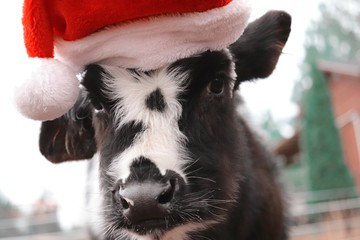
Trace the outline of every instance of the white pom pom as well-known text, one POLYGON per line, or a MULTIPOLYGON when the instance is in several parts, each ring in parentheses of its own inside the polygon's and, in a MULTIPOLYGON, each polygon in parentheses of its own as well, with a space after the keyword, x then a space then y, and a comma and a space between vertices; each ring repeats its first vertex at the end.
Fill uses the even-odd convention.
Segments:
POLYGON ((55 59, 31 58, 28 66, 29 70, 25 75, 25 81, 19 86, 15 88, 15 103, 20 113, 29 118, 43 121, 55 119, 63 115, 73 106, 77 99, 79 94, 79 82, 76 76, 76 72, 61 62, 55 59))

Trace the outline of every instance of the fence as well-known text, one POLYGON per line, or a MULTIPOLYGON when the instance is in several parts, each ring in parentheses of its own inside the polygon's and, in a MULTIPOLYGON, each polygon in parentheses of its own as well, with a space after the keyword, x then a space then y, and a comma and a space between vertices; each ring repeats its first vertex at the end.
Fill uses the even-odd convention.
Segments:
MULTIPOLYGON (((318 203, 307 204, 307 200, 310 193, 294 194, 291 199, 291 240, 354 240, 360 239, 360 198, 356 196, 350 195, 344 197, 344 190, 338 191, 324 191, 316 194, 318 203), (337 197, 343 195, 342 199, 337 197)), ((314 196, 314 192, 310 195, 314 196)))
POLYGON ((84 227, 75 227, 67 231, 64 231, 61 226, 58 219, 57 213, 59 209, 57 208, 50 211, 32 212, 34 211, 27 212, 26 207, 21 208, 19 207, 5 214, 8 217, 0 216, 0 239, 3 240, 84 240, 88 239, 87 236, 86 231, 84 227))
MULTIPOLYGON (((291 240, 356 240, 360 239, 360 197, 347 197, 340 200, 327 200, 332 196, 336 196, 337 192, 322 192, 316 194, 319 203, 307 204, 309 193, 301 193, 293 194, 290 199, 290 220, 290 224, 291 240)), ((56 212, 49 212, 39 215, 21 215, 5 219, 5 218, 0 219, 0 240, 84 240, 88 239, 84 228, 76 228, 69 231, 62 231, 57 218, 56 212)))

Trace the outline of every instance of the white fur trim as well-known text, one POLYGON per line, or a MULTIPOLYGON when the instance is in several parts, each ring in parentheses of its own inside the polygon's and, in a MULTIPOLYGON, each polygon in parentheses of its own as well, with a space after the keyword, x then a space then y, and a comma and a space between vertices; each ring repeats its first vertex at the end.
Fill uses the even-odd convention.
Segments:
POLYGON ((195 13, 181 14, 173 16, 164 16, 151 18, 146 20, 142 20, 119 26, 114 26, 75 41, 65 41, 61 39, 57 39, 56 44, 56 57, 70 65, 75 67, 76 71, 81 71, 87 64, 94 63, 103 63, 107 64, 111 63, 127 68, 138 68, 146 70, 156 69, 179 59, 187 57, 208 50, 221 50, 237 40, 244 30, 247 24, 250 13, 250 9, 246 1, 240 0, 235 0, 223 7, 209 10, 205 12, 195 13))
POLYGON ((25 116, 34 120, 39 120, 43 121, 47 120, 51 120, 61 116, 69 110, 73 106, 77 99, 79 94, 79 82, 76 77, 75 71, 56 59, 30 58, 26 64, 27 70, 23 79, 26 80, 21 85, 15 88, 15 93, 14 93, 16 108, 17 106, 19 112, 25 116))

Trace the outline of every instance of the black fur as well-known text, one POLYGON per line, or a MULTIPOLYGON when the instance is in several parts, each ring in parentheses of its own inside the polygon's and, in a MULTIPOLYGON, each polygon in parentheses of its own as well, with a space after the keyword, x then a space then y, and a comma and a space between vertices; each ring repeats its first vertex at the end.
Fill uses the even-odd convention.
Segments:
POLYGON ((91 158, 96 153, 97 149, 94 136, 95 136, 95 131, 92 125, 92 114, 91 116, 92 106, 84 92, 79 97, 75 105, 68 113, 61 117, 52 121, 47 121, 42 123, 41 128, 39 141, 40 151, 47 159, 54 163, 58 163, 69 160, 79 160, 91 158))
MULTIPOLYGON (((274 69, 290 31, 291 18, 287 13, 272 11, 249 25, 242 37, 227 50, 208 52, 177 61, 167 68, 168 72, 181 74, 185 72, 189 75, 183 91, 178 97, 182 107, 182 114, 178 124, 181 131, 187 138, 185 147, 192 161, 187 162, 185 173, 187 180, 186 184, 178 174, 170 171, 163 176, 149 158, 142 157, 131 166, 131 179, 138 181, 150 178, 160 181, 178 180, 178 189, 167 203, 167 213, 164 219, 165 225, 154 229, 132 223, 124 215, 124 205, 115 194, 120 183, 118 179, 112 179, 107 172, 113 158, 124 151, 147 128, 143 123, 131 122, 119 129, 116 128, 114 101, 107 94, 102 80, 104 76, 112 78, 100 65, 89 65, 82 83, 85 89, 77 104, 70 113, 56 120, 43 123, 40 139, 40 148, 42 153, 53 162, 80 159, 84 156, 90 157, 96 152, 100 152, 100 184, 104 194, 104 204, 107 208, 104 217, 107 225, 111 230, 105 235, 105 239, 121 239, 121 229, 127 229, 140 234, 151 234, 154 240, 161 240, 164 234, 175 227, 190 223, 212 223, 210 227, 187 233, 187 239, 232 240, 287 240, 286 209, 280 187, 277 181, 277 172, 272 157, 252 132, 242 117, 236 110, 239 101, 234 91, 242 81, 267 77, 274 69), (73 141, 71 150, 64 146, 67 141, 73 141), (84 140, 78 138, 85 135, 78 128, 86 132, 84 140), (235 80, 233 72, 234 66, 237 76, 235 80), (73 136, 75 140, 67 140, 68 136, 73 136)), ((156 90, 146 100, 147 107, 160 112, 166 107, 162 94, 156 90)), ((146 72, 150 78, 156 71, 146 72)))
POLYGON ((146 105, 149 109, 154 110, 161 112, 165 109, 166 105, 166 103, 160 89, 157 89, 149 95, 146 100, 146 105))
POLYGON ((230 46, 230 50, 236 61, 237 84, 236 88, 241 82, 258 78, 266 78, 271 74, 275 67, 283 47, 287 40, 291 29, 290 26, 291 20, 287 13, 279 11, 270 11, 260 18, 249 24, 245 30, 241 38, 230 46))

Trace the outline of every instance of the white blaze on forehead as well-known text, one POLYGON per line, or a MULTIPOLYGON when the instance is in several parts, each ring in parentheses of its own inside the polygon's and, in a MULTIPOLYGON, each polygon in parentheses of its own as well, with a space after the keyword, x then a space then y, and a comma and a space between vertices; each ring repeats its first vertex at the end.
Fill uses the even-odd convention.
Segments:
POLYGON ((143 124, 145 130, 137 135, 133 144, 113 160, 109 170, 109 174, 116 179, 121 179, 125 180, 130 174, 130 167, 134 160, 142 156, 148 158, 158 167, 162 174, 165 174, 166 170, 172 170, 183 176, 182 170, 187 158, 187 155, 184 149, 185 137, 179 129, 178 122, 181 116, 182 108, 178 98, 179 93, 184 90, 184 84, 187 78, 187 74, 178 74, 175 72, 168 72, 165 68, 155 71, 148 75, 143 73, 137 74, 121 68, 108 66, 102 66, 108 74, 104 79, 109 97, 116 101, 115 112, 115 117, 117 128, 121 128, 125 124, 133 121, 143 124), (159 88, 164 98, 165 106, 163 111, 150 110, 146 105, 146 100, 150 94, 159 88))
POLYGON ((147 125, 159 121, 166 121, 165 124, 174 119, 177 120, 180 118, 182 110, 181 105, 177 98, 178 95, 183 89, 184 82, 187 78, 187 73, 179 74, 174 71, 169 73, 165 67, 149 75, 143 73, 132 73, 125 69, 117 67, 107 66, 102 66, 109 75, 104 77, 105 83, 109 96, 118 102, 116 109, 116 118, 119 122, 119 127, 131 121, 136 121, 144 123, 147 125), (148 96, 158 88, 160 89, 164 97, 166 103, 166 107, 165 111, 160 113, 147 108, 145 102, 148 96))

